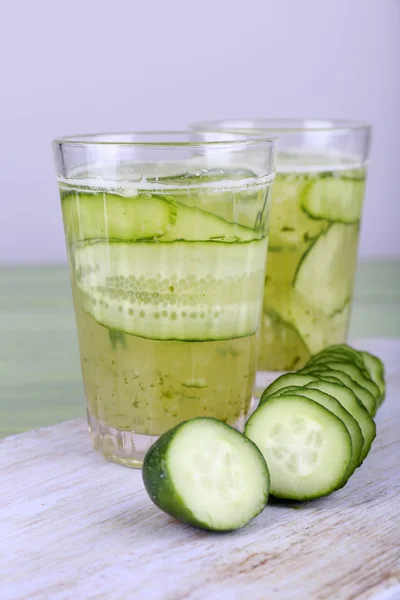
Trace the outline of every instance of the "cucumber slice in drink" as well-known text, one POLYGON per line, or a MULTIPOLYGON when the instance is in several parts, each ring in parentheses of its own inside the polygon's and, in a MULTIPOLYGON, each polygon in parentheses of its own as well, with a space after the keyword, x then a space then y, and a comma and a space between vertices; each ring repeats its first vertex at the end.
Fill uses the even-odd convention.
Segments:
POLYGON ((363 439, 364 440, 360 455, 359 466, 369 453, 372 443, 376 436, 376 427, 374 421, 366 409, 351 390, 342 384, 322 380, 313 382, 306 386, 305 390, 310 389, 319 390, 335 398, 357 421, 360 427, 363 439))
POLYGON ((149 195, 138 195, 131 197, 126 197, 109 193, 93 194, 72 192, 62 197, 62 206, 63 216, 67 237, 82 241, 96 239, 115 239, 123 241, 151 238, 163 236, 175 221, 176 217, 176 207, 174 202, 170 202, 166 198, 149 195))
POLYGON ((364 406, 370 415, 374 416, 376 412, 376 401, 374 396, 365 388, 360 385, 347 374, 340 370, 331 369, 325 365, 312 365, 301 370, 299 373, 309 377, 314 375, 319 379, 324 379, 327 377, 333 377, 353 391, 356 396, 364 406))
POLYGON ((289 395, 304 396, 323 406, 340 419, 344 424, 350 435, 352 443, 352 456, 345 479, 341 484, 344 485, 360 463, 360 457, 364 442, 360 426, 356 420, 338 401, 335 397, 324 392, 319 389, 312 389, 310 385, 295 388, 297 387, 284 388, 277 393, 279 396, 288 394, 289 395))
POLYGON ((196 207, 188 207, 180 203, 176 203, 177 212, 175 221, 162 236, 159 237, 159 241, 173 241, 177 240, 194 241, 208 240, 230 242, 250 241, 261 237, 261 233, 256 234, 255 230, 233 223, 228 222, 221 218, 206 212, 196 207))
POLYGON ((312 220, 299 207, 301 197, 303 192, 308 186, 308 179, 301 174, 292 173, 294 174, 277 173, 272 189, 271 215, 270 222, 270 235, 269 250, 271 251, 302 247, 317 237, 327 228, 327 224, 316 220, 312 220))
POLYGON ((278 314, 274 311, 269 311, 264 308, 261 320, 261 330, 258 357, 258 370, 287 370, 291 371, 304 365, 311 354, 308 350, 295 327, 281 320, 278 314))
POLYGON ((310 354, 314 354, 320 351, 329 344, 345 337, 347 330, 350 313, 350 304, 348 303, 344 306, 342 310, 337 312, 332 315, 327 315, 322 311, 320 307, 313 305, 293 288, 289 299, 283 299, 279 307, 285 321, 292 324, 299 333, 307 348, 310 354))
POLYGON ((385 395, 385 377, 384 366, 381 360, 377 357, 365 351, 361 351, 360 353, 364 361, 365 367, 368 371, 371 378, 376 384, 380 391, 380 396, 378 404, 381 405, 384 399, 385 395))
POLYGON ((82 241, 104 239, 110 240, 129 241, 149 239, 158 239, 162 241, 185 240, 200 240, 247 241, 261 237, 261 233, 234 223, 230 223, 221 218, 194 207, 190 207, 176 201, 173 197, 161 195, 141 194, 130 198, 108 193, 95 194, 73 193, 62 198, 62 207, 67 237, 82 241))
POLYGON ((147 338, 163 340, 211 340, 235 338, 253 334, 257 330, 262 301, 262 292, 264 280, 264 258, 266 253, 266 239, 247 243, 232 244, 212 242, 138 243, 86 243, 78 247, 74 256, 77 283, 83 295, 84 308, 97 322, 109 328, 147 338))
POLYGON ((343 422, 323 406, 305 397, 293 394, 269 398, 251 415, 244 432, 260 449, 268 465, 271 483, 271 494, 280 498, 295 500, 306 500, 326 495, 341 487, 345 482, 352 455, 352 445, 350 435, 343 422))
POLYGON ((218 420, 210 418, 196 418, 180 424, 160 437, 147 453, 144 462, 142 472, 144 484, 151 500, 164 512, 181 521, 200 528, 215 531, 228 531, 237 529, 245 525, 262 511, 267 503, 269 491, 269 474, 264 458, 254 443, 234 429, 218 420))
POLYGON ((333 176, 320 177, 310 182, 310 185, 303 191, 302 198, 301 207, 311 218, 339 222, 347 224, 357 223, 361 220, 361 215, 364 195, 365 181, 362 179, 353 179, 337 174, 333 176))
MULTIPOLYGON (((293 286, 297 293, 307 300, 308 304, 326 315, 331 316, 340 311, 348 304, 352 294, 357 255, 358 241, 358 225, 352 225, 332 224, 328 230, 319 237, 302 258, 295 276, 293 286)), ((301 323, 296 326, 302 332, 301 323)))

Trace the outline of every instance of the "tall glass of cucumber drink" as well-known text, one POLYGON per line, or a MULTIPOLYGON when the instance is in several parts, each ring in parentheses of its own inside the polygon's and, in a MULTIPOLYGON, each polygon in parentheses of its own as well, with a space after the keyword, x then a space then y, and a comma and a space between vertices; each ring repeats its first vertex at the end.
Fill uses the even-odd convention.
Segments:
POLYGON ((212 416, 241 429, 250 411, 256 368, 257 337, 262 309, 268 229, 269 192, 275 169, 275 142, 269 139, 223 134, 207 135, 191 132, 81 135, 57 139, 53 143, 70 269, 90 434, 94 447, 110 460, 130 466, 140 466, 145 453, 158 436, 182 421, 197 416, 212 416))
POLYGON ((257 131, 262 136, 272 135, 278 137, 277 173, 272 192, 268 254, 258 364, 260 386, 268 382, 268 376, 262 377, 265 372, 298 369, 315 353, 332 344, 344 342, 347 336, 356 266, 358 243, 366 175, 366 164, 369 150, 370 126, 359 122, 343 121, 259 119, 253 120, 210 122, 194 125, 195 130, 221 131, 254 135, 257 131))

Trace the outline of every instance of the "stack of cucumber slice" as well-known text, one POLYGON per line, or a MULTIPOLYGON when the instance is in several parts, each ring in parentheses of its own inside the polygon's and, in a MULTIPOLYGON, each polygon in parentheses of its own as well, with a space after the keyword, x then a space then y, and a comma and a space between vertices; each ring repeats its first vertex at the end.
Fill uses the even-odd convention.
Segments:
POLYGON ((243 435, 223 423, 211 418, 197 418, 184 422, 159 438, 146 455, 143 467, 143 479, 150 498, 158 507, 179 520, 204 529, 226 531, 242 527, 261 512, 267 503, 269 493, 278 498, 301 501, 318 498, 343 487, 368 454, 376 434, 374 417, 385 396, 384 367, 379 358, 367 352, 358 351, 344 344, 328 347, 313 357, 302 370, 280 376, 264 391, 258 408, 248 420, 243 435))
POLYGON ((366 352, 360 352, 344 344, 331 346, 313 356, 304 368, 297 372, 283 375, 274 381, 262 394, 260 406, 247 423, 245 433, 259 447, 268 465, 271 478, 271 494, 284 499, 303 500, 319 497, 330 493, 344 486, 356 468, 360 466, 367 455, 376 434, 374 417, 385 396, 384 369, 380 359, 366 352))

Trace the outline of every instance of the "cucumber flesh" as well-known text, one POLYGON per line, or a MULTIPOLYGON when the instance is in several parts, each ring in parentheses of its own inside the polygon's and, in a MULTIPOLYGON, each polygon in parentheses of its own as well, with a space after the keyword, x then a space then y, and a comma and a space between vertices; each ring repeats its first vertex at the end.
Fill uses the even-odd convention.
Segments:
MULTIPOLYGON (((358 240, 358 226, 352 225, 333 224, 326 232, 321 235, 302 258, 295 276, 293 286, 297 293, 308 301, 311 306, 321 310, 326 316, 331 316, 340 311, 348 304, 352 294, 357 256, 358 240)), ((301 323, 299 328, 301 332, 301 323)))
POLYGON ((189 207, 177 202, 176 205, 176 220, 159 239, 160 242, 180 240, 189 241, 196 241, 209 240, 229 242, 244 241, 250 241, 261 237, 261 233, 247 227, 242 226, 235 223, 228 222, 220 217, 204 211, 196 207, 189 207))
POLYGON ((215 531, 228 531, 237 529, 245 525, 262 511, 267 503, 269 490, 269 474, 264 458, 254 443, 234 429, 215 419, 209 418, 195 418, 180 424, 160 437, 147 453, 143 465, 142 474, 144 483, 151 500, 164 512, 181 521, 200 528, 215 531))
POLYGON ((347 178, 338 176, 334 177, 322 177, 310 182, 310 185, 303 191, 301 206, 304 211, 311 217, 317 219, 323 219, 347 224, 358 223, 361 218, 365 184, 364 180, 347 178))
POLYGON ((307 385, 305 390, 309 389, 319 390, 333 396, 356 420, 360 427, 363 439, 363 444, 360 455, 358 466, 361 464, 368 454, 371 447, 372 443, 376 436, 376 427, 374 421, 365 408, 352 391, 342 384, 322 380, 313 382, 307 385))
POLYGON ((254 334, 258 327, 262 303, 262 292, 264 280, 264 261, 266 253, 266 239, 247 243, 233 244, 213 242, 138 243, 87 243, 78 247, 74 256, 77 283, 83 295, 84 309, 99 323, 109 328, 151 339, 204 340, 236 338, 254 334))
POLYGON ((270 236, 269 251, 299 248, 304 248, 312 240, 318 237, 327 228, 327 224, 321 221, 311 220, 308 215, 299 209, 299 199, 308 185, 308 181, 306 177, 295 174, 290 175, 277 173, 271 190, 272 194, 270 226, 270 236))
MULTIPOLYGON (((261 232, 229 222, 196 207, 189 207, 169 196, 150 194, 139 194, 130 198, 108 193, 95 194, 71 193, 62 198, 63 217, 68 238, 83 241, 102 239, 124 241, 131 241, 149 239, 158 239, 162 241, 184 240, 189 241, 209 240, 234 241, 248 241, 262 237, 261 232)), ((232 205, 232 200, 225 199, 225 204, 232 205)), ((258 208, 261 202, 256 202, 258 208)))
POLYGON ((365 388, 360 385, 347 374, 342 371, 331 369, 324 365, 313 365, 301 370, 301 373, 309 377, 315 375, 319 379, 324 379, 327 377, 332 377, 339 381, 353 391, 356 396, 364 406, 370 415, 374 417, 376 410, 376 401, 373 395, 365 388))
POLYGON ((295 500, 306 500, 326 495, 341 486, 346 476, 352 456, 352 445, 349 433, 341 420, 324 407, 310 399, 294 395, 286 395, 269 398, 251 415, 244 432, 260 449, 268 465, 271 483, 271 494, 280 498, 295 500))
POLYGON ((331 315, 325 314, 319 307, 314 305, 306 298, 293 289, 290 300, 286 306, 284 304, 280 307, 285 320, 296 328, 310 353, 315 354, 334 341, 342 340, 346 335, 350 313, 350 304, 349 302, 339 311, 331 315))
POLYGON ((307 386, 296 389, 286 393, 303 396, 323 406, 342 421, 350 435, 352 444, 352 457, 345 475, 344 479, 341 483, 341 487, 347 482, 348 478, 352 475, 359 464, 362 449, 364 441, 359 424, 356 420, 338 401, 335 397, 324 392, 318 389, 312 389, 307 386))
POLYGON ((117 239, 123 241, 152 238, 165 235, 176 219, 176 207, 174 202, 167 201, 167 199, 148 194, 137 195, 132 197, 124 197, 116 194, 106 193, 97 194, 81 193, 70 193, 62 197, 62 205, 63 217, 67 238, 82 241, 97 239, 117 239))
POLYGON ((377 357, 365 351, 361 351, 360 353, 364 361, 365 367, 368 371, 371 378, 375 383, 378 387, 380 392, 380 397, 378 403, 380 406, 384 400, 385 394, 385 379, 384 366, 381 360, 377 357))

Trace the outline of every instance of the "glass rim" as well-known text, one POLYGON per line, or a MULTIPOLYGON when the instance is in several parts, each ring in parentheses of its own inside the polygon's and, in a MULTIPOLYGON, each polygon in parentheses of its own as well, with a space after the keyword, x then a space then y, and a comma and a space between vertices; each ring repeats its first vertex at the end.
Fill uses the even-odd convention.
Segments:
POLYGON ((195 128, 186 130, 146 131, 118 132, 112 132, 81 134, 76 134, 57 137, 52 140, 52 145, 77 146, 114 146, 155 148, 159 147, 168 148, 213 147, 220 148, 236 146, 241 149, 250 147, 265 146, 269 147, 273 150, 276 146, 277 141, 277 137, 271 136, 250 135, 238 132, 222 131, 211 130, 211 131, 202 130, 200 133, 222 134, 226 133, 229 139, 219 140, 185 140, 179 141, 172 139, 175 136, 184 138, 196 132, 195 128), (139 139, 123 139, 136 136, 139 139), (155 139, 152 140, 146 140, 146 137, 155 139), (170 139, 164 141, 162 137, 170 139), (233 140, 231 136, 237 136, 233 140), (98 139, 100 138, 111 138, 109 139, 98 139))
POLYGON ((276 133, 277 137, 281 133, 299 133, 304 132, 311 133, 347 132, 364 130, 365 131, 371 131, 372 124, 366 121, 349 119, 325 118, 278 118, 269 118, 229 119, 215 120, 193 123, 192 126, 196 131, 203 132, 225 132, 238 133, 251 130, 263 132, 266 134, 269 132, 276 133))

